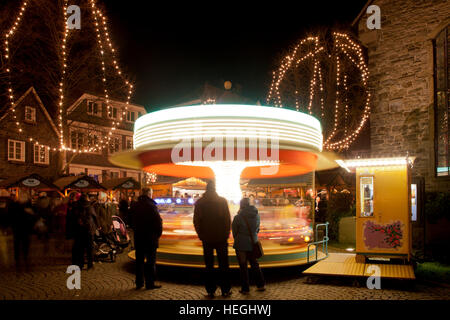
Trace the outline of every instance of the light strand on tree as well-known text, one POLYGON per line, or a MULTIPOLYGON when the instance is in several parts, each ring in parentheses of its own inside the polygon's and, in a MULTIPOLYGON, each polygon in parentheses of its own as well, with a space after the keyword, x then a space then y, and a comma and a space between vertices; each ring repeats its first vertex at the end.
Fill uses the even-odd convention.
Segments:
MULTIPOLYGON (((361 47, 346 34, 338 32, 333 32, 333 45, 332 52, 326 54, 324 46, 320 46, 319 37, 308 37, 301 40, 290 53, 283 58, 277 70, 273 72, 267 99, 267 103, 279 107, 283 107, 284 90, 282 94, 283 81, 290 80, 289 76, 302 63, 310 62, 313 67, 311 78, 309 82, 309 102, 304 111, 315 115, 324 120, 325 115, 325 97, 331 93, 323 91, 323 72, 320 60, 335 58, 336 64, 336 84, 333 117, 330 121, 331 131, 325 133, 324 148, 334 150, 347 149, 350 145, 356 139, 367 122, 370 112, 370 94, 367 87, 369 72, 361 47), (348 76, 343 69, 342 59, 348 59, 353 66, 357 68, 361 77, 360 83, 364 89, 365 102, 360 121, 353 129, 349 129, 349 123, 348 84, 348 76), (318 91, 317 84, 320 86, 318 91)), ((296 88, 292 90, 296 110, 300 112, 298 83, 296 82, 296 88)), ((325 68, 325 72, 331 72, 325 68)))
POLYGON ((15 19, 13 24, 11 28, 7 31, 5 35, 4 48, 5 54, 4 52, 4 57, 6 61, 6 70, 8 78, 8 82, 7 93, 10 103, 13 120, 20 134, 23 130, 17 117, 15 101, 14 93, 12 85, 11 74, 12 70, 11 57, 9 45, 20 24, 25 13, 28 5, 28 0, 24 0, 20 8, 19 13, 15 19))

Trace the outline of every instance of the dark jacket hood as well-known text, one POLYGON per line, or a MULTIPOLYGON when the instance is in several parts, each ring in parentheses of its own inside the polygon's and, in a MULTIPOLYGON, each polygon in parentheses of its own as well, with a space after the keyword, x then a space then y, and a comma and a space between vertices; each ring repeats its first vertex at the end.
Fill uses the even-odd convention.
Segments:
POLYGON ((253 206, 251 205, 240 209, 240 214, 244 215, 246 217, 251 218, 255 218, 257 216, 258 212, 258 210, 253 206))

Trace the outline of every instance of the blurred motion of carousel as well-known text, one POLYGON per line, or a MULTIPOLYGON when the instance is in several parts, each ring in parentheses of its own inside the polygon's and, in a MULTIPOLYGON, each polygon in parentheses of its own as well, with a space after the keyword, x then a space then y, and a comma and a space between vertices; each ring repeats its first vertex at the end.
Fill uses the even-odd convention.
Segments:
MULTIPOLYGON (((171 108, 150 113, 138 119, 134 126, 134 151, 114 154, 109 160, 115 165, 138 169, 166 178, 150 184, 154 192, 153 197, 156 202, 163 220, 163 232, 157 254, 157 264, 164 265, 192 267, 204 267, 202 244, 198 238, 193 225, 194 203, 203 193, 208 180, 215 179, 217 193, 228 200, 232 219, 237 213, 239 200, 243 197, 249 197, 252 204, 258 209, 261 220, 260 231, 258 235, 264 249, 264 256, 259 259, 261 267, 275 267, 300 265, 308 262, 307 255, 321 257, 322 253, 316 251, 316 247, 308 244, 315 240, 313 232, 314 218, 314 171, 337 167, 336 163, 321 150, 323 141, 320 122, 310 115, 286 109, 262 106, 240 105, 221 105, 217 104, 171 108)), ((232 235, 229 241, 230 266, 237 268, 238 264, 235 255, 232 235)), ((134 251, 128 255, 134 260, 134 251)))

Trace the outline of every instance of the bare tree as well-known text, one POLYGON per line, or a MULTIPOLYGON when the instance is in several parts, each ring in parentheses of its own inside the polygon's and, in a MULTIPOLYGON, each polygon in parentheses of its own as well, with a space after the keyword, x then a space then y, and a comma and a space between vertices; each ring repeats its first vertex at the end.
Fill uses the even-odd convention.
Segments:
MULTIPOLYGON (((276 70, 268 96, 267 102, 275 105, 294 109, 313 115, 321 121, 325 142, 333 143, 344 140, 357 130, 364 118, 367 107, 368 92, 365 68, 360 61, 365 62, 364 53, 357 50, 358 46, 350 35, 348 39, 343 36, 347 32, 338 32, 333 29, 320 28, 312 32, 310 37, 306 36, 286 50, 276 70)), ((336 149, 341 151, 348 148, 353 139, 348 143, 343 143, 336 149)))
MULTIPOLYGON (((21 23, 13 37, 9 39, 10 59, 0 61, 0 105, 5 113, 9 100, 7 96, 8 81, 11 82, 16 101, 31 85, 35 88, 57 126, 59 126, 59 105, 60 97, 59 86, 62 74, 63 54, 62 48, 65 24, 63 0, 32 0, 27 7, 21 23), (11 70, 9 78, 6 72, 6 67, 11 70)), ((84 93, 88 93, 103 96, 107 88, 109 98, 124 101, 129 93, 122 77, 118 76, 112 62, 114 58, 104 42, 104 48, 103 61, 100 52, 94 17, 88 0, 80 0, 70 4, 77 4, 81 10, 82 24, 81 29, 70 30, 65 45, 67 64, 64 80, 64 97, 62 125, 64 130, 64 141, 68 142, 70 138, 65 110, 84 93), (105 62, 105 70, 102 70, 102 61, 105 62)), ((19 12, 20 1, 9 0, 3 5, 0 14, 0 28, 2 38, 11 26, 16 16, 19 12)), ((59 165, 62 169, 63 152, 60 157, 59 165)), ((87 138, 85 147, 92 147, 87 138)), ((17 131, 18 136, 22 135, 17 131)))

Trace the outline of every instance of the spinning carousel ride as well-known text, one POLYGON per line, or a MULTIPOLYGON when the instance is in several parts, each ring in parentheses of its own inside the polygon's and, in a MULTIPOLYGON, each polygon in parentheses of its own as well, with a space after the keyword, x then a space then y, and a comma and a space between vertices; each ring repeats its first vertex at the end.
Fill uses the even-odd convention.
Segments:
MULTIPOLYGON (((329 169, 338 166, 331 155, 322 151, 323 140, 320 122, 312 116, 292 110, 265 106, 216 104, 176 107, 150 113, 138 119, 135 124, 134 135, 134 150, 113 155, 109 160, 115 165, 132 168, 167 176, 207 179, 215 179, 217 192, 228 200, 232 217, 237 213, 239 201, 242 197, 241 183, 244 179, 267 178, 274 179, 307 174, 317 170, 329 169)), ((306 263, 307 245, 313 238, 313 197, 272 202, 267 199, 255 199, 254 203, 258 209, 261 216, 261 229, 259 236, 266 254, 260 261, 262 267, 286 266, 306 263)), ((196 267, 203 267, 203 260, 201 243, 196 234, 192 224, 194 203, 191 199, 166 197, 156 199, 163 219, 164 229, 157 255, 157 264, 196 267)), ((234 255, 234 250, 230 250, 230 267, 238 267, 237 261, 234 255)), ((315 254, 316 247, 312 246, 309 250, 309 254, 315 254)), ((230 247, 234 239, 229 238, 230 247)), ((130 257, 134 258, 134 252, 130 252, 130 257)))

